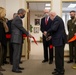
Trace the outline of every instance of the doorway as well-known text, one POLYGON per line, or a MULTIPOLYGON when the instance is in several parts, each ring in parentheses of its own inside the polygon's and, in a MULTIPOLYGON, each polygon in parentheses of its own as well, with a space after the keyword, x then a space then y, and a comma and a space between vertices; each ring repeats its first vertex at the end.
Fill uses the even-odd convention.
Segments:
POLYGON ((28 22, 27 20, 28 25, 27 23, 28 30, 30 30, 30 34, 32 34, 35 38, 38 44, 38 45, 35 44, 33 40, 32 38, 29 42, 28 40, 28 60, 29 58, 32 59, 30 58, 35 59, 39 59, 43 57, 43 49, 42 38, 42 34, 40 30, 40 25, 41 19, 43 16, 43 10, 46 9, 51 9, 51 2, 28 2, 27 5, 28 10, 29 8, 29 13, 27 15, 29 16, 27 18, 28 22))

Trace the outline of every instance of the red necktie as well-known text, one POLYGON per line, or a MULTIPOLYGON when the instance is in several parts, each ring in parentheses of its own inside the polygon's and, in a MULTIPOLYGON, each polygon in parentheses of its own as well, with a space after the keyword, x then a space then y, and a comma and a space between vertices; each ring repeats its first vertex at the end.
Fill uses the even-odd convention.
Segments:
POLYGON ((45 23, 47 26, 48 20, 48 18, 45 18, 45 23))

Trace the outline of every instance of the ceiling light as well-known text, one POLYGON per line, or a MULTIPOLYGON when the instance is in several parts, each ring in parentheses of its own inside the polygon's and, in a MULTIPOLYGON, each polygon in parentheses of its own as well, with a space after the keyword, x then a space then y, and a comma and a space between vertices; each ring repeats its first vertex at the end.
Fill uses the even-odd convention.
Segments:
POLYGON ((50 9, 50 7, 45 7, 45 9, 50 9))
POLYGON ((76 4, 71 4, 67 7, 69 8, 73 8, 76 7, 76 4))
POLYGON ((45 6, 52 6, 49 4, 45 4, 45 6))

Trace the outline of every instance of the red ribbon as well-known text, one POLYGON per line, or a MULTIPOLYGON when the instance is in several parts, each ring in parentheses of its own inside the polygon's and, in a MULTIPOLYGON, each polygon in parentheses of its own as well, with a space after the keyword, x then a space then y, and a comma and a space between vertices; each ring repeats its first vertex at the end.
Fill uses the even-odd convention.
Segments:
POLYGON ((53 45, 48 46, 50 47, 51 50, 53 47, 53 45))
MULTIPOLYGON (((6 34, 6 38, 9 39, 11 38, 11 34, 6 34)), ((37 44, 38 46, 36 39, 33 37, 32 37, 36 45, 37 44)), ((23 38, 28 37, 28 35, 27 37, 24 33, 23 36, 22 34, 23 38)))
POLYGON ((68 42, 72 42, 76 40, 76 35, 72 37, 68 42))

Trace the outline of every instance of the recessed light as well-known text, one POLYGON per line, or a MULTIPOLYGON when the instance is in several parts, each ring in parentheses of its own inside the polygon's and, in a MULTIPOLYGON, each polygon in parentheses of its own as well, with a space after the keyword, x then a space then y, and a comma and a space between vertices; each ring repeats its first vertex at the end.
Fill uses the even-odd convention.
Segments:
POLYGON ((69 8, 73 8, 76 7, 76 4, 71 4, 67 7, 69 8))
POLYGON ((51 6, 49 3, 47 4, 44 5, 46 6, 51 6))

